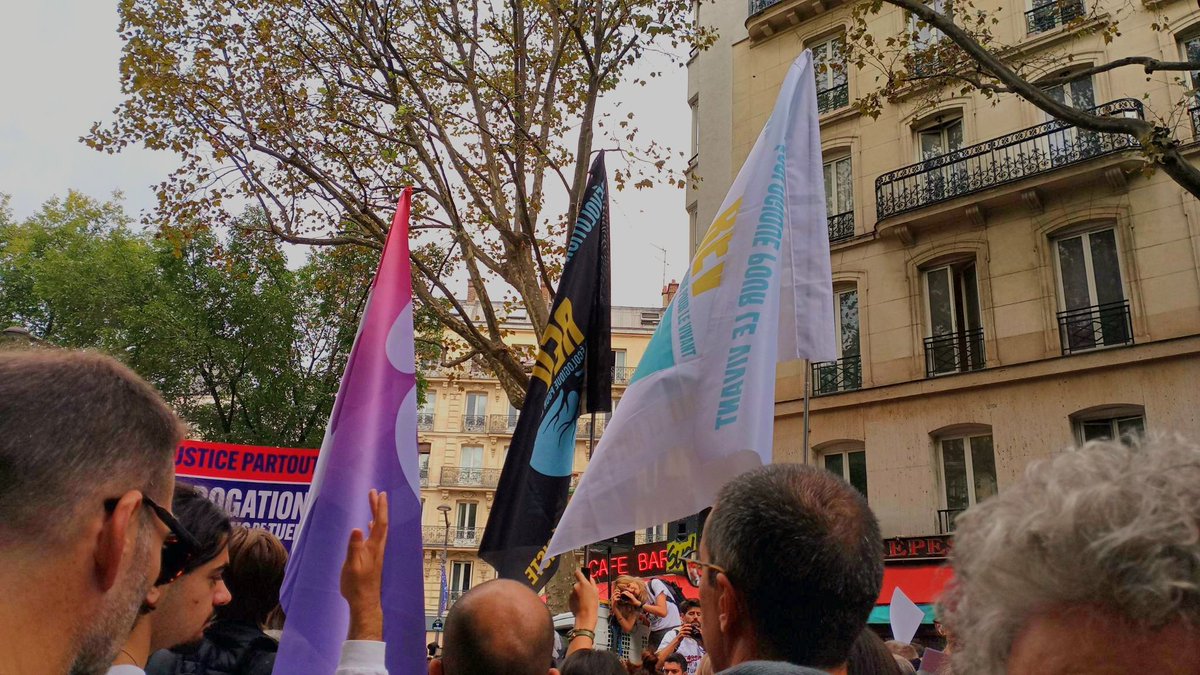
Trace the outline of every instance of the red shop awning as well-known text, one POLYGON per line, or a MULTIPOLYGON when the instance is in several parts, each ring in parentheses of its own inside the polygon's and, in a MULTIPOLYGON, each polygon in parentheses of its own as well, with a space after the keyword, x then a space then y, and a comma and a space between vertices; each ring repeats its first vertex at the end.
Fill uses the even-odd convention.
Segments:
POLYGON ((953 571, 949 566, 932 564, 926 565, 889 565, 885 564, 882 589, 876 604, 881 605, 890 604, 894 588, 899 587, 916 604, 932 604, 937 602, 947 584, 953 577, 953 571))

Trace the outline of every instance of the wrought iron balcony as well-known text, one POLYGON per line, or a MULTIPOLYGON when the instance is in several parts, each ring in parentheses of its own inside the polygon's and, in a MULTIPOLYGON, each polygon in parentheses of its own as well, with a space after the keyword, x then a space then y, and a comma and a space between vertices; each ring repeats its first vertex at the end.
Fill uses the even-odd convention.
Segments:
POLYGON ((1125 300, 1072 310, 1057 313, 1062 353, 1066 355, 1105 347, 1133 345, 1133 334, 1129 302, 1125 300))
POLYGON ((417 426, 419 431, 430 431, 433 429, 434 419, 434 413, 430 412, 418 412, 417 417, 417 426))
POLYGON ((860 389, 862 380, 861 375, 861 355, 852 355, 833 361, 812 363, 812 377, 813 395, 818 396, 860 389))
POLYGON ((507 435, 511 435, 517 426, 518 417, 514 415, 500 414, 490 415, 488 427, 488 433, 492 434, 507 435))
MULTIPOLYGON (((587 441, 591 434, 592 424, 590 413, 579 418, 577 434, 577 440, 587 441)), ((595 422, 594 439, 598 440, 601 436, 606 426, 606 420, 604 416, 598 413, 595 422)))
POLYGON ((817 106, 819 114, 822 114, 845 107, 849 104, 848 89, 848 83, 839 85, 817 92, 817 106))
POLYGON ((1189 112, 1194 136, 1197 140, 1200 140, 1200 105, 1189 108, 1189 112))
POLYGON ((829 239, 831 243, 848 239, 854 237, 854 213, 852 210, 842 213, 828 216, 827 220, 828 224, 829 239))
POLYGON ((487 424, 487 415, 462 415, 462 430, 465 432, 485 432, 487 424))
POLYGON ((441 470, 441 477, 440 486, 445 487, 479 487, 493 489, 497 486, 501 469, 487 469, 475 467, 443 466, 441 470))
POLYGON ((431 548, 439 548, 444 545, 450 548, 477 548, 483 532, 483 527, 458 527, 452 526, 447 528, 441 525, 434 525, 422 527, 422 537, 424 546, 431 548))
MULTIPOLYGON (((875 180, 878 217, 882 219, 1082 162, 1105 155, 1139 148, 1137 140, 1129 135, 1085 131, 1059 120, 1053 120, 886 173, 875 180)), ((1102 115, 1143 117, 1143 105, 1135 99, 1120 99, 1094 108, 1092 112, 1102 115)))
POLYGON ((614 366, 612 373, 612 381, 614 385, 627 385, 632 377, 636 369, 636 366, 614 366))
POLYGON ((782 1, 783 0, 749 0, 748 5, 748 15, 752 16, 782 1))
POLYGON ((447 592, 448 600, 447 609, 459 599, 468 591, 465 590, 450 590, 447 592))
POLYGON ((924 343, 926 362, 926 377, 932 377, 941 375, 979 370, 986 366, 983 328, 978 328, 925 338, 924 343))
POLYGON ((429 470, 428 466, 422 466, 419 470, 419 483, 420 487, 428 487, 429 483, 429 470))
POLYGON ((1086 8, 1083 0, 1052 0, 1033 8, 1025 13, 1027 31, 1030 35, 1049 31, 1082 17, 1086 14, 1086 8))
POLYGON ((955 522, 958 515, 962 513, 966 509, 938 509, 939 530, 939 534, 951 534, 955 529, 955 522))

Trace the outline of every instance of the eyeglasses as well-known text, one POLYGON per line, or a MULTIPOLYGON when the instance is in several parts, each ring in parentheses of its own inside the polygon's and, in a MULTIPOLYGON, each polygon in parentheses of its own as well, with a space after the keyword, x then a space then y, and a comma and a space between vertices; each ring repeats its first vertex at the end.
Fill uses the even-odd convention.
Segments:
MULTIPOLYGON (((185 573, 187 566, 199 548, 199 543, 171 513, 143 494, 142 505, 152 510, 158 519, 164 523, 170 531, 164 540, 161 552, 161 564, 159 576, 155 582, 156 587, 175 581, 185 573)), ((105 510, 110 513, 114 511, 120 498, 110 498, 104 502, 105 510)))
POLYGON ((710 568, 728 576, 728 571, 722 567, 718 565, 701 561, 694 555, 683 558, 683 561, 688 578, 691 584, 696 587, 700 586, 703 576, 704 568, 710 568))

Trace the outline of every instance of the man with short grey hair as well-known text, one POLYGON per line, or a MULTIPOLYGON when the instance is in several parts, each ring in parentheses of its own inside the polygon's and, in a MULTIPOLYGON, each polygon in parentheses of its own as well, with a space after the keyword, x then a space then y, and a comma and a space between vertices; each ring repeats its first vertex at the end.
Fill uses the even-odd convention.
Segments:
POLYGON ((785 673, 844 672, 849 650, 863 629, 880 591, 883 571, 883 544, 877 522, 861 494, 843 480, 820 468, 795 464, 772 464, 743 474, 722 487, 705 527, 698 560, 688 561, 688 575, 700 588, 706 650, 716 670, 738 675, 785 673))
POLYGON ((51 675, 104 673, 117 655, 153 583, 168 581, 181 571, 187 551, 176 542, 188 540, 170 514, 174 451, 183 433, 179 421, 149 384, 113 359, 93 353, 58 350, 0 351, 0 675, 51 675))
POLYGON ((943 621, 955 639, 953 671, 972 675, 1096 673, 1141 673, 1200 674, 1200 448, 1177 438, 1158 438, 1130 447, 1118 442, 1094 442, 1030 465, 1020 482, 959 515, 952 558, 956 580, 942 602, 943 621))

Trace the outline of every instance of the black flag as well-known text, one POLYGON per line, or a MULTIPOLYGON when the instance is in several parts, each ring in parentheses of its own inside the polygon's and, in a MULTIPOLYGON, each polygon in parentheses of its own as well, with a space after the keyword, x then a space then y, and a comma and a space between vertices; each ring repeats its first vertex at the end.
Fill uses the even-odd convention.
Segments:
POLYGON ((532 372, 530 383, 500 479, 480 548, 481 557, 497 569, 500 577, 522 581, 538 591, 557 570, 557 559, 541 572, 542 558, 567 501, 576 445, 577 420, 584 404, 588 412, 610 411, 612 376, 608 191, 602 151, 592 165, 578 216, 569 234, 564 269, 532 372))

